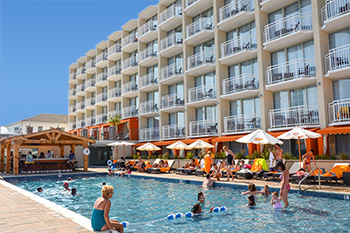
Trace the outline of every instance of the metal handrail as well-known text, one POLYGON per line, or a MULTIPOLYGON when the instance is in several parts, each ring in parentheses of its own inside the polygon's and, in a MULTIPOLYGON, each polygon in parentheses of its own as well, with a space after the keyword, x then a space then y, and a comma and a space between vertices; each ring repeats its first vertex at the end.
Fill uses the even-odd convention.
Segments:
MULTIPOLYGON (((315 167, 312 171, 308 173, 305 177, 300 180, 298 185, 299 187, 299 191, 303 191, 313 188, 311 187, 307 188, 303 190, 301 189, 301 185, 303 181, 309 177, 317 168, 318 170, 318 181, 319 185, 318 190, 321 190, 321 186, 320 173, 320 169, 317 167, 315 167)), ((317 186, 313 186, 316 188, 317 190, 317 186)))

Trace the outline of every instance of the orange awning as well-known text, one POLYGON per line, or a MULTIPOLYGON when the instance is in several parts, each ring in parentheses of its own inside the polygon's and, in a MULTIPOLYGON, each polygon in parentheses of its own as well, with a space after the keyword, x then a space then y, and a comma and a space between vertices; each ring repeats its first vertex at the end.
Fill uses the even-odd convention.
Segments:
POLYGON ((240 134, 238 135, 228 135, 219 137, 212 140, 212 142, 226 142, 235 141, 240 138, 248 134, 240 134))
POLYGON ((331 127, 327 127, 319 130, 316 132, 323 135, 342 134, 350 134, 350 126, 333 126, 331 127))
POLYGON ((172 144, 178 141, 179 140, 169 140, 167 141, 161 141, 153 143, 154 145, 159 146, 167 146, 172 144))
POLYGON ((211 143, 213 139, 214 141, 214 139, 218 137, 208 137, 206 138, 196 138, 181 140, 183 142, 187 144, 190 144, 200 139, 208 143, 211 143))

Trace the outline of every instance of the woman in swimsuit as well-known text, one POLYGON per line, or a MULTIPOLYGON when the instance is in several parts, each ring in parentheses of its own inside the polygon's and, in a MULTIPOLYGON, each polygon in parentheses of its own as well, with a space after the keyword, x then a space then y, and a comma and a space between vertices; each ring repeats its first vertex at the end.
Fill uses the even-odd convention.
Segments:
POLYGON ((95 203, 93 209, 91 220, 91 224, 94 231, 101 231, 112 230, 116 231, 116 230, 122 233, 123 233, 123 230, 124 226, 116 220, 110 220, 109 217, 109 212, 111 205, 111 201, 108 199, 111 199, 114 193, 113 191, 114 191, 113 187, 109 185, 105 185, 102 189, 102 197, 98 198, 95 203))
POLYGON ((224 146, 223 148, 226 155, 226 166, 227 180, 225 181, 229 181, 230 179, 230 175, 232 178, 232 182, 234 179, 234 177, 231 171, 231 167, 236 164, 234 162, 235 157, 234 153, 230 150, 229 149, 227 146, 224 146))
POLYGON ((316 164, 315 160, 314 151, 312 148, 310 151, 302 156, 303 162, 303 167, 305 170, 307 165, 308 167, 308 172, 310 172, 311 168, 311 160, 312 158, 315 166, 316 167, 317 167, 316 164))
POLYGON ((221 170, 220 167, 219 167, 214 163, 212 167, 212 169, 213 169, 211 174, 210 177, 214 177, 215 178, 219 181, 220 181, 220 179, 222 176, 221 170))
POLYGON ((288 207, 289 206, 288 197, 288 193, 290 189, 289 178, 289 172, 290 171, 286 170, 285 166, 282 162, 278 162, 276 168, 277 166, 277 169, 282 171, 282 173, 280 177, 281 181, 281 186, 280 193, 279 193, 284 203, 284 207, 288 207))

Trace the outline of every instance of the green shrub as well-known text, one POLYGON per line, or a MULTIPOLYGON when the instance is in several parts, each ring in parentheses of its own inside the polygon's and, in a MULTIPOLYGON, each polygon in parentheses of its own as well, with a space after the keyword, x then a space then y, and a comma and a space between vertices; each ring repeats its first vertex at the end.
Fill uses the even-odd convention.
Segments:
POLYGON ((289 153, 284 153, 283 156, 284 159, 289 160, 297 159, 293 154, 289 153))
POLYGON ((137 154, 133 154, 132 157, 134 159, 138 159, 138 155, 137 154))
POLYGON ((149 157, 152 159, 157 159, 158 156, 154 154, 149 157))
POLYGON ((329 159, 332 160, 336 160, 336 156, 334 154, 330 156, 329 159))
POLYGON ((345 152, 343 152, 339 154, 339 158, 342 160, 348 160, 349 158, 349 154, 345 152))
POLYGON ((148 159, 148 156, 141 156, 142 159, 148 159))
POLYGON ((169 159, 169 155, 167 151, 166 153, 163 154, 162 158, 166 160, 169 159))
POLYGON ((225 152, 221 150, 221 151, 216 154, 216 159, 226 159, 226 153, 225 152))
POLYGON ((244 159, 244 155, 242 153, 238 152, 239 153, 235 153, 235 159, 242 160, 240 159, 244 159))
POLYGON ((194 153, 188 152, 186 155, 186 159, 192 159, 194 155, 192 154, 194 153))

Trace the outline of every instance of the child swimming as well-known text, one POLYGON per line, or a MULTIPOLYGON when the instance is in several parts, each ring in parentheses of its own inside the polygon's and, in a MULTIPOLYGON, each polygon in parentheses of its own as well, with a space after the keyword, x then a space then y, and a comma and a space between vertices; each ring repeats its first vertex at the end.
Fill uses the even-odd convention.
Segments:
POLYGON ((204 205, 205 201, 205 197, 203 193, 204 192, 199 192, 198 195, 198 202, 202 207, 204 205))
POLYGON ((281 198, 280 199, 277 192, 273 192, 272 196, 271 203, 272 204, 274 209, 281 209, 282 207, 281 202, 280 204, 281 198))
POLYGON ((69 184, 68 182, 65 182, 63 183, 64 191, 70 191, 69 184))
MULTIPOLYGON (((196 203, 191 210, 192 213, 195 214, 199 214, 204 213, 202 210, 201 205, 198 203, 196 203)), ((211 207, 209 212, 207 213, 211 213, 215 207, 211 207)))
POLYGON ((248 189, 250 189, 246 192, 242 192, 242 195, 248 195, 248 200, 249 202, 247 206, 255 206, 255 198, 256 194, 264 192, 262 191, 257 191, 255 184, 251 183, 248 185, 248 189))
POLYGON ((267 196, 271 194, 271 192, 269 190, 269 186, 267 185, 265 185, 263 190, 261 194, 264 196, 267 196))

